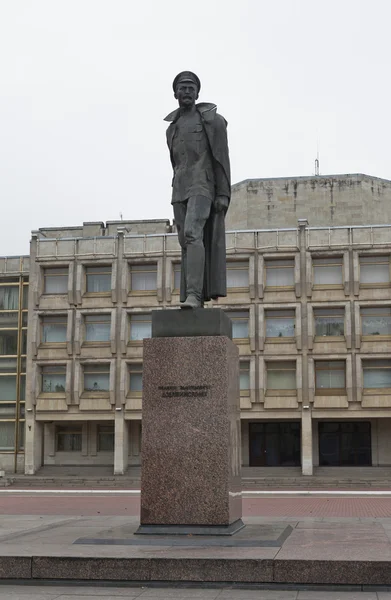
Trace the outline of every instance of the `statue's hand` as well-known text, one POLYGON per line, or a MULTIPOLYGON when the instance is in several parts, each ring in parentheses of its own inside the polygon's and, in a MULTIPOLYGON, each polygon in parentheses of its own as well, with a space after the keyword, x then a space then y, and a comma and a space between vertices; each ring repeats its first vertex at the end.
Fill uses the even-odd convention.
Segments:
POLYGON ((226 212, 228 208, 229 202, 229 198, 225 196, 217 196, 214 203, 214 207, 216 212, 226 212))

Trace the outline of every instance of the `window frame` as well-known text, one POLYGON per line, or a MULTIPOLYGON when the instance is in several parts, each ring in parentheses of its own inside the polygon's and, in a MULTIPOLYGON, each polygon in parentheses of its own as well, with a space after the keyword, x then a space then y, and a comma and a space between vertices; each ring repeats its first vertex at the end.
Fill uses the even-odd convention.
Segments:
MULTIPOLYGON (((381 356, 376 357, 370 356, 360 356, 361 363, 362 385, 362 393, 367 396, 372 395, 391 395, 391 386, 387 388, 385 387, 380 388, 370 387, 364 387, 364 380, 365 362, 370 363, 375 363, 381 361, 389 361, 390 367, 378 367, 380 369, 384 369, 391 370, 391 356, 381 356)), ((372 370, 377 367, 371 367, 372 370)))
POLYGON ((65 265, 58 266, 48 265, 42 265, 42 295, 47 297, 60 296, 67 296, 68 294, 69 282, 70 268, 69 264, 65 265), (59 292, 50 292, 46 291, 46 279, 48 275, 47 271, 60 271, 62 270, 67 272, 60 275, 66 278, 66 282, 65 291, 59 292))
POLYGON ((347 396, 347 364, 345 358, 324 359, 317 357, 314 360, 314 396, 347 396), (328 363, 344 363, 344 374, 345 388, 317 388, 317 372, 322 371, 340 371, 341 369, 325 369, 318 368, 320 364, 325 364, 328 363))
POLYGON ((57 314, 38 314, 39 320, 39 346, 42 347, 47 348, 51 347, 60 348, 66 347, 67 343, 68 314, 66 312, 62 312, 57 314), (48 318, 52 319, 59 318, 65 318, 65 341, 59 342, 44 342, 44 320, 48 318))
POLYGON ((317 290, 326 289, 330 290, 334 289, 336 290, 340 290, 344 288, 344 255, 334 254, 323 256, 312 256, 311 259, 312 278, 313 286, 312 285, 313 290, 317 290), (341 270, 341 282, 333 284, 321 283, 315 283, 315 267, 322 268, 323 266, 326 267, 340 266, 341 270), (316 261, 328 261, 323 263, 316 264, 316 261))
POLYGON ((294 291, 296 283, 295 278, 295 256, 289 257, 284 257, 264 257, 264 288, 266 292, 273 291, 294 291), (281 268, 290 268, 292 271, 292 283, 288 285, 276 286, 272 286, 267 284, 268 274, 268 269, 272 268, 276 269, 281 268), (271 267, 272 263, 283 263, 283 262, 292 264, 276 264, 271 267))
POLYGON ((114 424, 112 425, 105 424, 99 423, 101 424, 98 424, 96 433, 97 439, 97 452, 100 453, 113 453, 115 450, 115 428, 114 424), (101 447, 101 435, 103 434, 110 434, 110 437, 112 437, 113 441, 113 448, 109 450, 103 449, 101 447), (102 428, 107 428, 107 431, 102 431, 102 428), (111 431, 112 431, 112 435, 111 436, 111 431))
POLYGON ((67 363, 60 361, 57 363, 47 363, 38 365, 40 370, 39 375, 39 398, 65 398, 67 389, 67 363), (59 372, 59 374, 64 375, 64 391, 56 392, 48 391, 44 391, 43 386, 44 369, 49 368, 51 369, 56 368, 63 368, 65 373, 59 372))
POLYGON ((372 254, 358 253, 358 265, 359 271, 358 275, 359 287, 361 289, 366 289, 381 288, 386 289, 391 287, 391 254, 382 254, 376 253, 372 254), (388 261, 388 282, 384 282, 364 283, 361 280, 362 258, 372 259, 374 260, 368 260, 365 264, 369 265, 374 264, 386 264, 388 261), (381 259, 381 258, 389 260, 377 261, 376 263, 376 259, 381 259))
POLYGON ((141 390, 131 390, 131 382, 132 372, 137 375, 143 374, 143 364, 140 360, 140 362, 128 362, 126 365, 126 398, 142 398, 143 392, 143 382, 141 379, 141 390))
POLYGON ((82 453, 83 441, 83 432, 82 425, 75 424, 69 425, 62 425, 56 424, 55 435, 55 443, 56 453, 61 452, 67 453, 70 452, 78 452, 82 453), (59 450, 59 435, 75 435, 80 436, 80 449, 63 450, 59 450), (63 431, 58 431, 63 428, 63 431))
POLYGON ((248 258, 243 260, 227 260, 226 267, 227 288, 227 292, 232 293, 236 293, 245 292, 249 290, 250 282, 250 262, 248 258), (228 271, 230 270, 243 270, 247 270, 247 286, 228 286, 228 271))
POLYGON ((269 356, 264 363, 265 375, 265 381, 264 392, 265 396, 271 397, 282 396, 298 396, 298 385, 297 378, 298 366, 297 359, 287 357, 281 360, 277 360, 269 356), (294 371, 294 375, 295 387, 286 389, 282 388, 268 388, 268 371, 278 371, 280 370, 286 372, 294 371), (283 368, 282 366, 288 364, 286 363, 291 363, 295 368, 283 368), (268 368, 271 364, 275 365, 273 369, 268 368))
MULTIPOLYGON (((315 342, 328 341, 326 342, 338 341, 342 341, 346 339, 347 335, 346 331, 347 327, 346 318, 346 305, 340 305, 337 306, 333 305, 329 305, 321 306, 317 305, 312 307, 313 324, 314 340, 315 342), (340 311, 340 315, 342 316, 343 324, 343 331, 342 335, 335 336, 321 335, 316 335, 316 318, 317 320, 316 312, 321 310, 340 311)), ((328 315, 321 315, 320 318, 327 318, 328 315)), ((332 313, 330 316, 333 317, 332 313)))
POLYGON ((129 280, 128 293, 129 296, 156 296, 158 292, 158 263, 149 261, 145 263, 135 262, 128 261, 128 276, 129 280), (153 272, 156 276, 156 287, 152 289, 142 290, 132 289, 132 272, 133 268, 135 273, 149 272, 149 273, 153 272), (154 267, 154 269, 148 269, 148 267, 154 267))
POLYGON ((360 304, 359 307, 360 331, 360 334, 362 338, 362 341, 388 341, 391 337, 391 332, 388 334, 372 334, 368 335, 363 333, 363 317, 362 310, 373 309, 386 310, 388 309, 390 314, 384 316, 391 316, 391 305, 374 305, 370 306, 365 304, 360 304))
POLYGON ((247 321, 247 329, 248 333, 247 337, 232 337, 233 342, 236 344, 249 344, 250 340, 250 308, 245 308, 241 309, 239 306, 234 310, 230 309, 226 311, 227 316, 232 320, 232 330, 234 329, 233 324, 234 326, 234 321, 238 322, 242 322, 247 321), (237 317, 232 319, 232 314, 237 313, 247 313, 247 316, 237 317))
POLYGON ((87 297, 110 297, 112 293, 113 263, 92 264, 84 263, 83 266, 83 270, 84 286, 83 284, 84 293, 83 295, 87 297), (95 292, 88 290, 88 269, 93 269, 98 271, 100 269, 109 269, 109 272, 94 273, 97 274, 108 275, 109 281, 109 289, 105 291, 101 291, 95 292))
POLYGON ((82 346, 91 347, 106 347, 111 345, 112 311, 104 311, 100 312, 81 312, 82 326, 82 346), (109 328, 108 339, 106 340, 87 340, 87 319, 92 318, 103 317, 101 316, 108 317, 109 328))
MULTIPOLYGON (((147 311, 133 311, 127 313, 127 346, 143 346, 143 339, 149 339, 152 335, 152 316, 151 312, 146 310, 147 311), (132 318, 136 317, 140 317, 142 316, 149 316, 149 320, 145 319, 146 320, 139 319, 138 322, 145 323, 150 323, 151 327, 151 336, 147 338, 144 338, 140 340, 136 339, 131 339, 132 323, 132 318)), ((137 320, 133 321, 137 323, 137 320)))
MULTIPOLYGON (((81 369, 81 391, 80 398, 110 398, 111 372, 111 361, 109 360, 107 361, 103 360, 98 362, 94 361, 89 362, 84 360, 80 365, 81 369), (87 390, 85 387, 85 376, 89 374, 88 369, 88 368, 92 367, 102 367, 101 373, 108 374, 108 379, 107 390, 87 390), (107 370, 102 370, 105 368, 107 370)), ((100 373, 97 369, 95 372, 100 373)), ((89 373, 93 373, 92 369, 89 373)))
MULTIPOLYGON (((297 318, 297 314, 296 307, 282 308, 283 307, 270 308, 269 306, 264 308, 264 337, 265 343, 293 343, 296 341, 297 331, 296 324, 297 318), (278 313, 289 312, 293 313, 293 320, 294 336, 276 336, 278 337, 267 336, 267 323, 268 319, 278 319, 279 317, 274 315, 272 316, 266 314, 272 312, 278 313)), ((290 319, 290 316, 285 317, 290 319)))

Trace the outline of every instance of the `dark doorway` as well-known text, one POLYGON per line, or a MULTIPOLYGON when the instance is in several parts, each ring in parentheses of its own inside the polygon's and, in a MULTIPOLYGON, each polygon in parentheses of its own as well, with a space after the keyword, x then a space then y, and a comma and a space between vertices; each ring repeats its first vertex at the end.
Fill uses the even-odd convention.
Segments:
POLYGON ((323 422, 319 423, 319 462, 320 466, 372 466, 371 449, 371 423, 358 421, 356 422, 323 422))
POLYGON ((269 422, 265 423, 249 423, 250 466, 300 466, 301 462, 301 445, 300 440, 301 424, 298 422, 269 422))

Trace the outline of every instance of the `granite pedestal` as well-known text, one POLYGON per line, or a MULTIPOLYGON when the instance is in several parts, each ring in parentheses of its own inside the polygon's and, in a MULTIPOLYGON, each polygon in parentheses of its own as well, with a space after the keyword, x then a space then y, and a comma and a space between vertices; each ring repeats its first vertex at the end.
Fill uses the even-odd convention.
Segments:
POLYGON ((138 534, 231 535, 243 527, 241 519, 239 370, 238 350, 232 340, 232 327, 229 318, 219 309, 156 311, 152 313, 152 338, 144 341, 143 374, 143 415, 141 490, 141 514, 138 534))

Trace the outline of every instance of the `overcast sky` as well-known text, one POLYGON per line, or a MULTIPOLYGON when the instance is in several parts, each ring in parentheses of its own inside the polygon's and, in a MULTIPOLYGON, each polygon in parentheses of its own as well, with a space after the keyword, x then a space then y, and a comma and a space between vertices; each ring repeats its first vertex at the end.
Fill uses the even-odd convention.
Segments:
POLYGON ((171 169, 166 145, 164 116, 177 106, 171 88, 173 78, 180 70, 194 70, 203 83, 199 100, 216 102, 219 111, 228 120, 233 182, 249 178, 312 175, 319 142, 321 174, 361 172, 391 180, 390 133, 390 46, 391 2, 387 0, 195 0, 0 0, 0 183, 1 213, 0 256, 28 253, 31 230, 46 226, 80 225, 83 221, 102 221, 124 219, 172 218, 170 197, 171 169))

